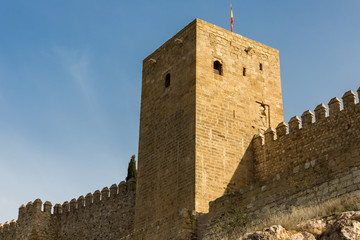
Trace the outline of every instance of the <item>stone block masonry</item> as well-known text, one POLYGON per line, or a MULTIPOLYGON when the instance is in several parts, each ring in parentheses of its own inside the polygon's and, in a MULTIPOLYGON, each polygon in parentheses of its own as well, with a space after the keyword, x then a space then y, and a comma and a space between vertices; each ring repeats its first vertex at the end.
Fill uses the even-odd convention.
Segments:
POLYGON ((124 237, 120 238, 120 240, 128 240, 161 239, 182 240, 186 240, 197 239, 196 234, 196 230, 198 214, 194 211, 189 210, 184 208, 180 210, 175 213, 151 223, 140 229, 136 229, 130 234, 124 237))
POLYGON ((195 193, 196 210, 200 212, 207 212, 209 202, 232 190, 247 186, 255 182, 254 176, 252 142, 253 135, 264 131, 270 127, 275 127, 277 123, 283 121, 283 113, 280 74, 280 66, 278 50, 200 20, 198 20, 196 34, 197 43, 196 50, 196 157, 195 193), (220 74, 213 71, 215 61, 220 62, 222 67, 220 74))
MULTIPOLYGON (((309 110, 302 114, 302 121, 298 117, 294 117, 289 121, 290 130, 288 134, 286 123, 280 123, 275 130, 270 129, 266 132, 264 138, 261 134, 254 136, 254 149, 256 176, 256 183, 224 196, 210 203, 209 222, 211 228, 212 221, 230 210, 251 216, 258 216, 288 209, 294 206, 304 206, 317 204, 332 199, 344 196, 349 196, 360 193, 360 104, 355 102, 355 95, 351 90, 343 95, 343 110, 339 98, 334 98, 329 102, 330 116, 327 116, 326 105, 320 104, 315 109, 315 116, 316 122, 313 122, 313 115, 309 110)), ((211 234, 207 236, 211 239, 211 234)))
MULTIPOLYGON (((303 113, 300 120, 297 116, 293 117, 289 122, 289 133, 287 133, 287 124, 281 123, 276 127, 276 131, 272 129, 267 130, 264 137, 260 134, 254 138, 254 160, 255 176, 256 182, 260 182, 282 172, 292 169, 296 166, 318 160, 324 158, 333 164, 328 169, 336 170, 337 167, 341 167, 342 162, 340 159, 352 153, 353 149, 360 145, 360 104, 356 104, 355 94, 351 91, 349 91, 343 95, 343 108, 341 111, 341 101, 337 98, 333 98, 329 103, 330 114, 328 117, 325 105, 321 104, 315 108, 315 123, 314 120, 314 114, 308 110, 303 113), (299 127, 302 122, 302 128, 299 127)), ((296 168, 293 172, 296 173, 296 168)))
POLYGON ((0 240, 10 240, 44 239, 48 240, 53 239, 72 240, 77 239, 81 240, 98 239, 102 239, 117 240, 121 237, 128 235, 133 231, 133 224, 135 212, 135 198, 136 184, 135 180, 131 179, 127 183, 121 182, 118 186, 115 184, 110 187, 110 191, 106 186, 101 192, 97 189, 93 194, 89 193, 85 197, 81 196, 77 199, 73 199, 69 202, 54 205, 52 213, 52 204, 49 202, 42 203, 40 199, 34 201, 20 207, 18 219, 0 226, 0 240))
POLYGON ((254 182, 254 173, 251 141, 254 134, 264 131, 274 123, 283 121, 279 58, 277 50, 198 19, 197 18, 143 61, 143 69, 139 149, 139 169, 135 217, 135 230, 141 229, 161 219, 169 217, 184 208, 201 212, 207 212, 209 202, 223 195, 231 185, 231 189, 246 186, 254 182))
POLYGON ((143 66, 140 123, 137 191, 136 205, 135 220, 135 230, 143 229, 162 219, 169 218, 184 208, 191 210, 195 210, 195 202, 194 198, 195 192, 195 102, 195 67, 196 25, 193 21, 149 56, 143 60, 143 66))

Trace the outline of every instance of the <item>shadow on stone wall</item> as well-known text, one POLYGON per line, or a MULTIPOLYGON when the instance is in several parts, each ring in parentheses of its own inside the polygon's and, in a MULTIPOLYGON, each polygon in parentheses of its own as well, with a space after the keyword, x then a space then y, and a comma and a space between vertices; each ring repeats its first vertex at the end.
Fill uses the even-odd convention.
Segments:
POLYGON ((248 147, 247 147, 243 156, 229 183, 226 188, 225 193, 226 194, 237 191, 241 190, 240 189, 255 183, 255 171, 253 157, 253 145, 251 142, 248 147))

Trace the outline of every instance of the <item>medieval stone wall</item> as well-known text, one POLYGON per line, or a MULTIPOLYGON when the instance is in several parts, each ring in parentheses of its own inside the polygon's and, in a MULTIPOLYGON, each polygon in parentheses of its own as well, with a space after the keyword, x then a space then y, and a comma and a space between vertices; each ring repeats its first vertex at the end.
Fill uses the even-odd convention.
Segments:
POLYGON ((323 167, 330 163, 323 160, 302 164, 296 167, 296 174, 292 171, 280 174, 264 182, 255 184, 239 191, 224 196, 210 203, 210 210, 206 217, 207 217, 206 227, 201 234, 203 240, 214 239, 214 226, 219 221, 226 221, 224 218, 234 219, 239 216, 247 215, 249 221, 256 220, 257 217, 263 217, 270 214, 288 210, 292 207, 303 206, 309 206, 333 199, 339 198, 344 196, 348 197, 355 196, 360 193, 360 153, 355 151, 350 155, 341 159, 342 163, 340 168, 330 171, 324 171, 323 167))
POLYGON ((172 215, 184 208, 195 210, 195 202, 194 198, 195 192, 195 47, 196 25, 192 22, 145 59, 143 60, 143 67, 139 143, 138 172, 135 225, 135 229, 142 229, 154 222, 172 215))
POLYGON ((51 213, 52 205, 50 202, 43 203, 38 199, 20 207, 18 220, 0 225, 0 240, 24 240, 31 239, 36 240, 45 239, 43 240, 58 239, 67 240, 74 239, 84 240, 95 239, 118 239, 131 233, 133 229, 135 210, 135 200, 136 182, 132 179, 127 182, 121 182, 118 186, 114 184, 110 187, 110 191, 106 186, 101 192, 97 189, 93 194, 89 193, 85 197, 81 196, 77 199, 73 199, 69 202, 65 202, 61 205, 56 203, 51 213))
POLYGON ((189 210, 184 208, 176 212, 154 222, 148 224, 143 228, 139 229, 135 229, 132 233, 124 237, 120 238, 120 240, 137 240, 152 239, 156 240, 161 239, 182 240, 186 240, 197 239, 196 236, 197 221, 198 213, 193 210, 189 210))
POLYGON ((277 50, 247 38, 201 20, 197 20, 196 47, 196 175, 195 194, 196 210, 200 212, 208 212, 208 203, 228 192, 228 188, 237 189, 254 183, 253 153, 251 143, 253 135, 264 131, 271 126, 283 121, 283 117, 281 88, 279 54, 277 50), (214 71, 214 65, 217 60, 221 65, 221 71, 214 71))
POLYGON ((342 111, 340 102, 336 97, 329 102, 330 116, 326 116, 325 105, 320 105, 315 109, 316 123, 312 123, 310 111, 306 111, 302 118, 302 128, 300 128, 300 121, 296 116, 289 122, 291 132, 287 133, 285 123, 280 124, 276 130, 277 139, 273 139, 276 131, 270 130, 265 134, 265 143, 262 135, 257 135, 254 140, 254 149, 256 158, 257 182, 245 188, 222 197, 210 203, 210 211, 208 215, 210 227, 212 221, 230 211, 253 216, 259 216, 273 212, 286 210, 293 206, 301 206, 319 203, 346 195, 350 196, 360 191, 360 104, 355 104, 355 94, 350 91, 343 95, 344 108, 342 111))
POLYGON ((143 62, 139 149, 139 165, 135 220, 135 230, 142 229, 160 219, 166 218, 184 208, 201 212, 207 212, 209 202, 223 195, 229 187, 238 189, 254 182, 253 153, 251 144, 253 135, 264 131, 274 123, 283 121, 280 75, 279 51, 201 20, 196 19, 147 57, 143 62), (221 65, 215 74, 215 62, 221 65))
POLYGON ((316 122, 314 122, 313 113, 308 110, 303 113, 300 120, 297 116, 293 117, 289 122, 289 134, 285 123, 280 123, 276 129, 276 134, 277 138, 275 140, 275 131, 269 128, 265 133, 265 138, 259 135, 254 140, 254 151, 255 177, 257 182, 262 181, 270 177, 293 168, 298 165, 321 158, 332 159, 336 158, 340 154, 346 154, 348 149, 360 142, 360 121, 359 114, 360 108, 359 104, 355 104, 355 95, 351 90, 343 95, 343 110, 341 110, 341 101, 337 98, 333 98, 329 103, 329 116, 327 116, 327 110, 324 104, 319 105, 314 109, 316 122), (299 127, 301 122, 302 128, 299 127))

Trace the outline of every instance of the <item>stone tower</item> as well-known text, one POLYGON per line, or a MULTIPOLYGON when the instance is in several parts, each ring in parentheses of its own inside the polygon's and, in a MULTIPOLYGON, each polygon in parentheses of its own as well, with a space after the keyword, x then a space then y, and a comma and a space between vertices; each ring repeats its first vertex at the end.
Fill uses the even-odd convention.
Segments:
POLYGON ((143 62, 142 94, 141 103, 138 175, 135 217, 135 229, 139 229, 158 220, 166 217, 183 208, 204 212, 208 211, 209 202, 221 196, 227 191, 231 191, 255 182, 252 143, 253 135, 263 131, 283 121, 283 114, 280 75, 279 55, 277 50, 198 19, 196 19, 149 56, 143 62))

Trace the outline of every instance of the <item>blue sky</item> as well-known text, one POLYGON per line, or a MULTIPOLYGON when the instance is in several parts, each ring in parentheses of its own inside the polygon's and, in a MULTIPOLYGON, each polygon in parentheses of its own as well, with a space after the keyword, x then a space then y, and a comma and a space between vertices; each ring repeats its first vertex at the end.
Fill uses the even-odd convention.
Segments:
MULTIPOLYGON (((126 177, 127 164, 132 154, 137 154, 142 64, 143 59, 195 18, 199 18, 229 30, 229 1, 201 0, 166 1, 82 0, 73 1, 25 0, 8 1, 0 0, 0 192, 0 223, 17 218, 18 206, 38 198, 56 203, 60 203, 121 181, 126 177)), ((245 0, 232 2, 234 15, 234 32, 280 50, 282 86, 285 118, 286 123, 293 115, 301 115, 307 108, 312 110, 320 103, 326 103, 334 96, 340 97, 348 90, 356 91, 360 84, 359 70, 360 58, 360 1, 310 0, 295 1, 283 0, 245 0)))

